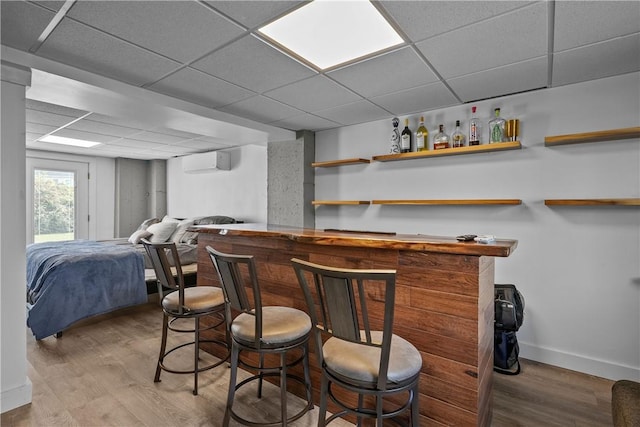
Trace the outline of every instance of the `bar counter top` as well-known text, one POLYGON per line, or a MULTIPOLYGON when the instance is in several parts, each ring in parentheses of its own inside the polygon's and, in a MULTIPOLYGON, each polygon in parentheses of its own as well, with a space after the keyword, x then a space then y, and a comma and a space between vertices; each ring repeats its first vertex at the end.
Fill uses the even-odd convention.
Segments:
POLYGON ((399 234, 388 232, 328 229, 320 230, 259 223, 247 223, 245 224, 221 224, 193 226, 190 230, 206 233, 234 236, 244 236, 248 237, 257 236, 282 237, 300 243, 310 243, 320 245, 326 245, 418 251, 475 256, 508 257, 517 247, 517 240, 497 239, 491 243, 465 242, 457 241, 455 237, 446 237, 417 234, 399 234))

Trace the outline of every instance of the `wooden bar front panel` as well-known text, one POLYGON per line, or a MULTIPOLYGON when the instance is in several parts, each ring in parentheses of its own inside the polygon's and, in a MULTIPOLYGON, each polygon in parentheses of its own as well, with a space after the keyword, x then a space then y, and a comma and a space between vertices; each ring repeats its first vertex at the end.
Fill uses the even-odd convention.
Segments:
MULTIPOLYGON (((423 363, 420 384, 420 401, 421 425, 489 426, 491 421, 493 349, 493 311, 494 261, 492 257, 424 252, 377 248, 360 248, 299 243, 282 237, 239 236, 199 233, 198 285, 219 285, 217 275, 205 249, 208 244, 221 252, 255 255, 264 305, 284 305, 306 310, 306 305, 290 261, 294 257, 321 264, 349 268, 389 268, 397 270, 397 282, 394 332, 413 343, 421 352, 423 363)), ((319 374, 316 359, 313 354, 311 358, 314 398, 318 402, 319 374)))

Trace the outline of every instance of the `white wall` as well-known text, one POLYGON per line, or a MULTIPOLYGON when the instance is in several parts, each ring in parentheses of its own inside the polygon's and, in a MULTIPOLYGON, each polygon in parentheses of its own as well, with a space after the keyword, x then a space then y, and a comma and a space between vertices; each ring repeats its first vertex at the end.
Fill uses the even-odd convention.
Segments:
MULTIPOLYGON (((526 298, 525 322, 518 334, 522 357, 608 378, 640 378, 640 207, 546 207, 542 200, 549 198, 640 198, 640 145, 638 139, 551 147, 544 147, 544 136, 640 126, 640 73, 635 73, 596 81, 478 102, 478 114, 488 119, 494 107, 501 107, 503 117, 520 119, 522 150, 323 168, 316 169, 316 200, 522 198, 522 206, 321 206, 316 209, 316 227, 390 231, 454 236, 467 233, 490 234, 519 240, 519 245, 512 257, 496 259, 496 283, 515 283, 526 298)), ((316 161, 372 156, 388 153, 391 119, 319 132, 316 136, 316 161)), ((456 118, 467 125, 471 104, 424 113, 431 140, 441 122, 451 134, 456 118)), ((417 127, 418 114, 410 116, 412 130, 417 127)))
POLYGON ((29 158, 35 158, 81 162, 88 163, 90 176, 89 185, 88 211, 90 216, 89 231, 89 239, 109 239, 115 237, 114 225, 115 209, 115 159, 102 157, 85 156, 36 150, 27 150, 25 155, 29 158))
POLYGON ((182 169, 182 160, 180 157, 167 160, 167 214, 174 217, 186 217, 216 215, 224 215, 248 222, 267 222, 267 154, 266 147, 251 145, 247 145, 227 150, 231 156, 231 170, 227 171, 220 170, 204 173, 185 173, 182 169))

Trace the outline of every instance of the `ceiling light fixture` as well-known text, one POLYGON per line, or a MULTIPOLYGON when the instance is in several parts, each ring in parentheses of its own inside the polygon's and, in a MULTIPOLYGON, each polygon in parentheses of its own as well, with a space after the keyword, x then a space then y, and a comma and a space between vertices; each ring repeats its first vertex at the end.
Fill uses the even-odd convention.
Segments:
POLYGON ((259 32, 272 41, 322 70, 346 63, 398 45, 405 42, 390 24, 368 0, 316 0, 261 28, 259 32))
POLYGON ((46 136, 41 138, 37 141, 43 142, 74 146, 79 147, 89 148, 94 146, 101 145, 101 143, 92 141, 81 140, 72 138, 63 137, 51 135, 46 136))

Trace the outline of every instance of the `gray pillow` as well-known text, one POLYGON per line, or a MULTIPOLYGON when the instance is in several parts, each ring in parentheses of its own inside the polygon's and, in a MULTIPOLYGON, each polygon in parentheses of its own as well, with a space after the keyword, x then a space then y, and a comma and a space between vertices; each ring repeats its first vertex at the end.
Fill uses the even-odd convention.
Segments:
POLYGON ((194 221, 194 225, 199 225, 220 224, 231 224, 236 223, 236 219, 226 216, 218 215, 216 216, 210 216, 199 218, 194 221))
POLYGON ((163 221, 150 225, 147 229, 148 232, 152 233, 152 236, 148 239, 152 243, 162 243, 167 241, 170 237, 177 227, 178 222, 171 222, 163 221))
POLYGON ((158 218, 149 218, 141 223, 139 227, 138 227, 136 231, 145 230, 151 225, 156 223, 160 222, 160 219, 158 218))

